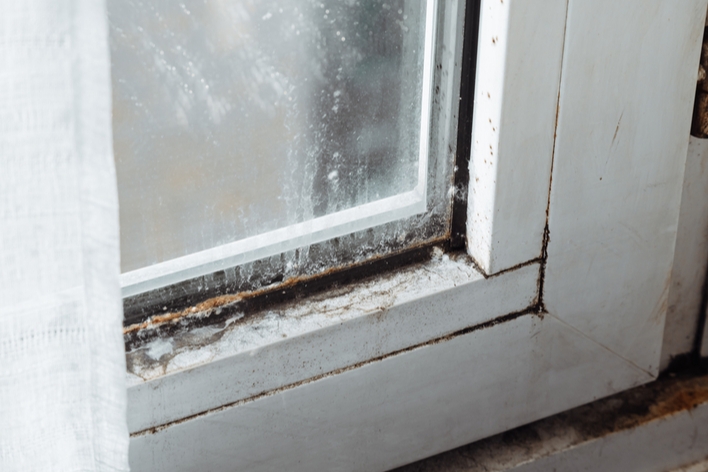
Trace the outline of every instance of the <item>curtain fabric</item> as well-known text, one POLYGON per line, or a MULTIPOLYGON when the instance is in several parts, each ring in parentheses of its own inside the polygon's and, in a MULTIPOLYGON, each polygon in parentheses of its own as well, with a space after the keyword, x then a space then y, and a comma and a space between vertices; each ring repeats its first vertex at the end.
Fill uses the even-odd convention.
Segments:
POLYGON ((110 72, 106 10, 102 0, 0 0, 0 471, 103 471, 128 470, 127 449, 125 362, 121 329, 122 308, 119 284, 118 203, 112 150, 110 72))

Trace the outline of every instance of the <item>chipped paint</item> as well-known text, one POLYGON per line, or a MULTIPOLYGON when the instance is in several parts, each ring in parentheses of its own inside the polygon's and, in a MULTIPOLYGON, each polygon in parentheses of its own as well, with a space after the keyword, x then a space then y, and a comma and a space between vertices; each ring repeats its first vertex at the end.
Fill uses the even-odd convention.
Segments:
MULTIPOLYGON (((160 336, 132 346, 127 352, 128 381, 130 385, 248 351, 252 351, 316 330, 369 314, 382 318, 389 307, 428 294, 437 293, 448 288, 482 278, 464 254, 447 254, 439 249, 433 251, 431 260, 387 273, 352 284, 336 287, 303 299, 298 299, 271 306, 245 317, 243 312, 235 310, 219 322, 200 327, 188 326, 177 330, 168 337, 160 336), (172 350, 165 350, 165 342, 170 342, 172 350)), ((236 307, 243 298, 226 300, 224 304, 204 302, 202 310, 186 310, 174 316, 167 316, 160 323, 174 323, 184 317, 208 317, 210 313, 227 306, 236 307)), ((147 326, 153 330, 160 325, 156 322, 147 326)))

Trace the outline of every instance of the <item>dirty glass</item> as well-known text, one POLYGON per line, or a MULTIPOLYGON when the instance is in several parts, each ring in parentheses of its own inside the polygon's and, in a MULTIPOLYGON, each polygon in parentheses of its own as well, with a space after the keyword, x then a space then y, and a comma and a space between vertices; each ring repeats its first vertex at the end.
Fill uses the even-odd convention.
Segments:
MULTIPOLYGON (((114 151, 119 184, 122 272, 129 272, 249 238, 410 192, 419 187, 424 164, 420 150, 424 71, 426 2, 399 0, 320 1, 304 0, 108 0, 112 65, 114 151)), ((366 218, 366 212, 346 214, 346 218, 366 218)))

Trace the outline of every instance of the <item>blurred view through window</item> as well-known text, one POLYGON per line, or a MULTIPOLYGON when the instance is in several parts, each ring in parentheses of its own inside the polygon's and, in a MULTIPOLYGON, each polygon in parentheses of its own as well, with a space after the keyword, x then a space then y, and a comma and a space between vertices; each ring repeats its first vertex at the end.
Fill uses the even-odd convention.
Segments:
MULTIPOLYGON (((112 65, 114 148, 119 183, 122 271, 129 272, 320 218, 414 191, 425 180, 420 141, 425 86, 424 65, 426 27, 426 2, 417 0, 357 1, 267 0, 108 0, 112 65)), ((349 212, 345 218, 366 217, 349 212)))

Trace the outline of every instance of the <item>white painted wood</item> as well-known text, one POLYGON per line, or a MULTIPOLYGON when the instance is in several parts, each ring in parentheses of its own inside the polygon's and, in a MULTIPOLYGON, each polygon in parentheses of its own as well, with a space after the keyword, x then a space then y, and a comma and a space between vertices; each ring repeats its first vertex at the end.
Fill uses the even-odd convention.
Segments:
POLYGON ((690 137, 682 193, 677 235, 665 327, 664 331, 661 361, 661 369, 666 368, 673 357, 691 352, 694 348, 695 344, 701 311, 704 281, 708 264, 708 140, 690 137))
POLYGON ((545 301, 548 310, 628 361, 652 373, 657 373, 667 305, 696 74, 707 1, 666 2, 659 0, 573 0, 569 3, 550 208, 550 243, 548 249, 545 301))
POLYGON ((307 384, 229 408, 213 412, 131 440, 131 467, 133 471, 179 471, 208 470, 212 472, 240 470, 337 471, 383 471, 563 410, 647 381, 650 377, 555 318, 526 315, 514 320, 401 354, 307 384))
POLYGON ((484 279, 467 261, 451 261, 445 257, 387 275, 377 280, 359 283, 339 294, 333 293, 279 309, 249 323, 227 322, 221 334, 218 329, 202 329, 179 338, 161 338, 127 354, 129 367, 145 379, 133 375, 129 378, 128 401, 129 431, 134 432, 161 425, 198 413, 225 405, 410 347, 532 306, 536 301, 539 264, 529 265, 511 273, 508 277, 484 279), (138 364, 151 356, 157 359, 144 366, 138 364))
POLYGON ((482 0, 474 109, 467 224, 467 243, 469 253, 486 273, 492 274, 541 256, 553 147, 567 0, 536 2, 513 0, 482 0))

